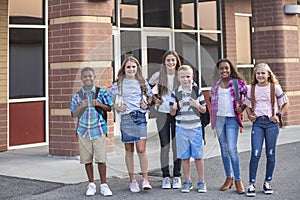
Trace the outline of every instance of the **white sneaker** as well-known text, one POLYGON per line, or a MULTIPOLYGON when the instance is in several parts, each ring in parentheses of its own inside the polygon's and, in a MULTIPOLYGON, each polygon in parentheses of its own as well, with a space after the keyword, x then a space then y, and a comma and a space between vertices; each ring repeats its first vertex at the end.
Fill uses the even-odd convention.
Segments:
POLYGON ((135 180, 133 180, 130 184, 130 191, 134 193, 136 193, 140 192, 140 188, 138 182, 135 180))
POLYGON ((96 191, 96 185, 95 184, 91 182, 90 184, 89 182, 88 188, 86 192, 87 197, 88 196, 92 196, 95 195, 96 191))
POLYGON ((100 186, 100 191, 103 196, 112 196, 112 192, 109 187, 106 183, 102 184, 100 186))
POLYGON ((179 177, 174 177, 173 180, 173 189, 178 189, 182 187, 181 180, 181 178, 179 177))
POLYGON ((162 183, 162 188, 165 189, 170 189, 171 188, 170 177, 164 177, 162 183))
POLYGON ((144 179, 142 183, 142 186, 143 190, 148 190, 152 189, 152 185, 151 187, 150 182, 144 179))

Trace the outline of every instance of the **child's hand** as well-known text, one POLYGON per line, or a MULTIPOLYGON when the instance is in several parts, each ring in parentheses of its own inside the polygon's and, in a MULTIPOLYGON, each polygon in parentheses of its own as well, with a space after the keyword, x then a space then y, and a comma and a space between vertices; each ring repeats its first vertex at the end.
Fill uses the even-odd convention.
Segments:
POLYGON ((178 106, 177 107, 177 102, 175 101, 173 105, 170 109, 170 115, 174 116, 176 113, 178 106))
MULTIPOLYGON (((180 100, 178 103, 178 107, 181 109, 183 107, 184 101, 185 100, 180 100)), ((177 109, 177 101, 176 103, 176 111, 177 109)), ((175 105, 175 101, 174 103, 173 107, 175 105)))
POLYGON ((90 102, 86 99, 84 100, 83 100, 80 106, 83 108, 87 107, 89 103, 90 102))
POLYGON ((148 104, 143 101, 143 102, 140 103, 140 107, 145 110, 147 110, 149 108, 148 104))
POLYGON ((248 114, 248 118, 249 118, 251 122, 255 122, 257 117, 254 113, 249 115, 248 114))
POLYGON ((272 122, 279 123, 279 119, 277 115, 273 115, 275 116, 270 117, 270 119, 272 122))
POLYGON ((190 103, 189 101, 190 105, 191 106, 192 106, 198 109, 200 105, 200 103, 196 100, 192 98, 190 98, 190 103))
POLYGON ((101 103, 97 100, 95 99, 92 100, 92 105, 95 106, 100 106, 101 103))
POLYGON ((163 100, 159 97, 154 96, 153 99, 154 103, 157 105, 161 105, 163 101, 161 101, 163 100))
POLYGON ((126 109, 128 107, 124 104, 123 104, 120 106, 116 104, 114 104, 114 107, 117 112, 124 112, 126 109))

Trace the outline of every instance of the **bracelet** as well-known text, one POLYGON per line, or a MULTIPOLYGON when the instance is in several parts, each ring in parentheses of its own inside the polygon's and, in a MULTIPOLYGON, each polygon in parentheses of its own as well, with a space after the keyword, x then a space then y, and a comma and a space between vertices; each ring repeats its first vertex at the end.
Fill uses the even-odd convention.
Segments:
POLYGON ((282 120, 282 116, 280 112, 276 113, 276 114, 280 121, 281 118, 282 120))

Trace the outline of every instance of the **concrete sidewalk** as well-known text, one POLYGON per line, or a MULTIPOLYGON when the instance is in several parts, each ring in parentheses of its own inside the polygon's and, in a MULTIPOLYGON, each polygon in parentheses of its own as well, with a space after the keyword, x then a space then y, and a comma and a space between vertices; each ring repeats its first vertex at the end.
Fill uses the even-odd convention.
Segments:
MULTIPOLYGON (((72 184, 77 183, 86 182, 87 178, 84 170, 84 166, 79 163, 79 157, 61 157, 48 155, 48 146, 43 146, 41 147, 37 147, 24 149, 12 150, 0 153, 0 175, 4 175, 9 176, 61 183, 72 184)), ((115 151, 108 154, 107 169, 107 177, 123 177, 127 176, 127 172, 124 157, 124 148, 120 141, 120 138, 115 138, 115 151)), ((147 151, 149 163, 149 172, 160 168, 160 157, 159 159, 160 150, 159 139, 157 133, 150 133, 147 142, 147 151)), ((299 132, 300 126, 289 126, 280 130, 280 135, 278 141, 278 145, 300 141, 300 136, 299 132)), ((213 137, 213 134, 209 127, 207 127, 206 134, 207 143, 204 147, 205 158, 215 157, 220 155, 219 145, 217 139, 213 137)), ((250 124, 246 124, 243 130, 239 137, 239 151, 242 152, 250 150, 250 134, 251 128, 250 124)), ((135 158, 135 171, 136 173, 140 172, 137 156, 135 158)), ((95 178, 98 179, 98 173, 94 173, 96 174, 95 178)))

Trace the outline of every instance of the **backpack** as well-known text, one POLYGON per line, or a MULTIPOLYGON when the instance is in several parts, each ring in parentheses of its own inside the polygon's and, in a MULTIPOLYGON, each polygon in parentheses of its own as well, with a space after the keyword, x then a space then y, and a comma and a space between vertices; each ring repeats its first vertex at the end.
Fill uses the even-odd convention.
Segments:
MULTIPOLYGON (((204 143, 205 144, 206 144, 205 133, 205 128, 210 122, 210 114, 207 105, 206 106, 206 111, 205 113, 201 113, 197 108, 193 107, 192 108, 195 114, 200 117, 201 122, 202 126, 202 135, 204 143)), ((192 89, 192 91, 191 98, 196 99, 198 99, 199 88, 197 86, 193 86, 192 89)), ((182 100, 182 93, 178 91, 178 87, 175 91, 175 99, 177 103, 177 106, 180 100, 182 100)), ((177 109, 177 113, 179 110, 180 109, 177 109)))
MULTIPOLYGON (((99 106, 95 106, 96 111, 101 115, 102 115, 103 119, 107 122, 107 111, 106 111, 99 106)), ((86 99, 82 92, 81 88, 77 93, 81 99, 84 99, 82 100, 86 99)), ((98 87, 96 87, 96 91, 94 97, 93 95, 93 99, 97 99, 95 98, 97 97, 100 90, 100 88, 98 87)), ((77 119, 78 117, 78 121, 80 119, 85 110, 86 109, 82 109, 82 111, 78 114, 77 119)))

